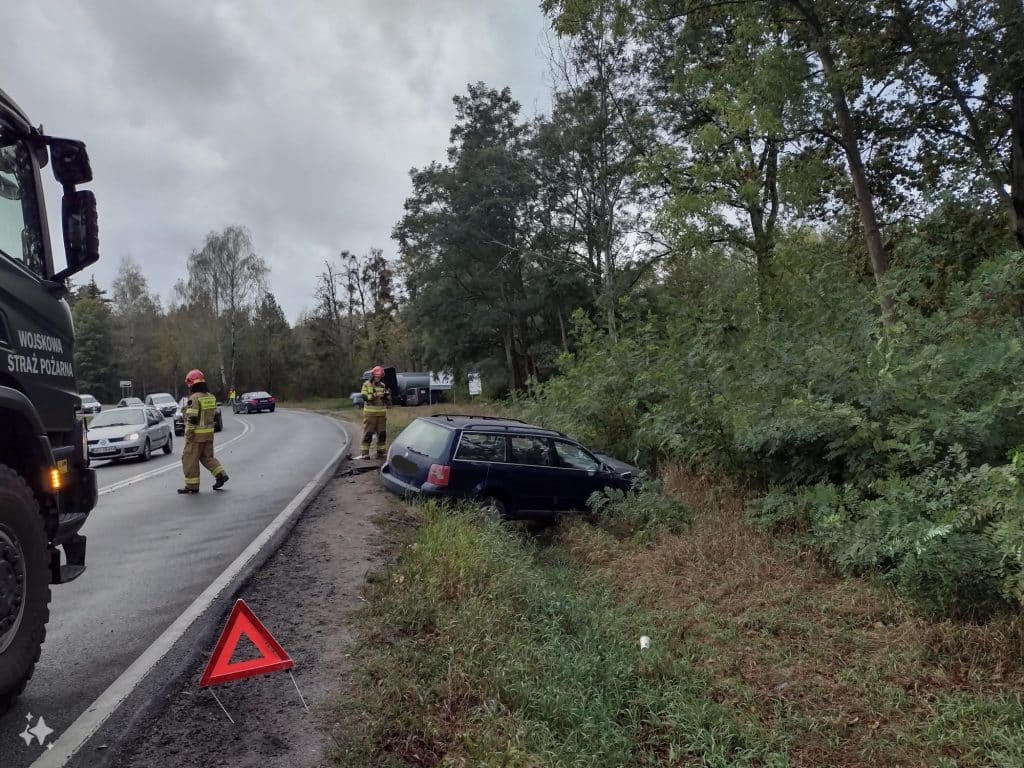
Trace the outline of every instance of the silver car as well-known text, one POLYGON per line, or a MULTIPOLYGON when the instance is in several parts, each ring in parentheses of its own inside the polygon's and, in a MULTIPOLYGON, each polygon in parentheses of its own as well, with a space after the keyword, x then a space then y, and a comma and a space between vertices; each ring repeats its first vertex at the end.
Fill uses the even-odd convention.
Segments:
POLYGON ((90 459, 123 459, 134 458, 144 462, 149 459, 152 451, 161 448, 166 455, 173 451, 173 437, 171 425, 156 408, 144 406, 129 406, 103 411, 94 417, 88 428, 88 451, 90 459))
POLYGON ((101 412, 102 407, 98 400, 94 396, 87 394, 81 394, 80 396, 83 414, 95 414, 101 412))

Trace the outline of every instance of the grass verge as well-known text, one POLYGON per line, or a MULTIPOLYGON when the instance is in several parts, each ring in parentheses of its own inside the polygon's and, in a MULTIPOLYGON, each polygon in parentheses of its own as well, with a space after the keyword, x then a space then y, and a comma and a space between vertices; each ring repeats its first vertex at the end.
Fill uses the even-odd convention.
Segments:
POLYGON ((618 599, 608 579, 576 568, 561 547, 549 546, 463 514, 428 505, 421 513, 421 525, 399 559, 371 588, 371 609, 365 618, 361 655, 365 662, 360 696, 348 704, 349 716, 360 716, 365 726, 360 737, 337 755, 340 765, 551 766, 652 766, 701 764, 711 766, 783 766, 788 764, 771 734, 757 724, 736 720, 730 707, 709 698, 707 678, 678 628, 683 617, 618 599), (641 652, 637 642, 644 633, 652 637, 652 648, 641 652))

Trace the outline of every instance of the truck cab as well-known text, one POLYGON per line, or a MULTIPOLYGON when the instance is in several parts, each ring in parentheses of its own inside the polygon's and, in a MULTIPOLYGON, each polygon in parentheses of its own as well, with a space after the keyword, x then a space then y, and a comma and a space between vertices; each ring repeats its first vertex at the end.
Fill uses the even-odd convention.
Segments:
POLYGON ((96 203, 93 193, 76 187, 93 179, 84 143, 45 135, 5 93, 0 90, 0 709, 1 714, 30 678, 45 633, 51 584, 60 584, 78 577, 85 568, 85 538, 78 533, 97 501, 95 473, 89 466, 84 423, 74 370, 74 332, 65 279, 98 260, 96 203), (63 191, 61 214, 66 266, 57 267, 51 246, 40 169, 49 164, 63 191))

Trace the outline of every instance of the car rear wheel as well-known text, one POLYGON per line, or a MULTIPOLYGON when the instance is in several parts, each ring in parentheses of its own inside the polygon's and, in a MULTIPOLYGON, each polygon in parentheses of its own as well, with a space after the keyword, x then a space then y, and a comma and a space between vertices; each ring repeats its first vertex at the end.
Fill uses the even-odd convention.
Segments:
POLYGON ((482 514, 485 519, 496 522, 500 522, 507 519, 508 511, 506 503, 500 498, 493 496, 486 496, 481 498, 477 501, 482 514))
POLYGON ((144 444, 142 451, 139 456, 139 462, 145 462, 149 460, 151 456, 151 446, 149 440, 147 439, 144 444))
POLYGON ((166 442, 163 448, 163 452, 168 455, 172 453, 173 449, 173 437, 169 434, 166 442))
POLYGON ((32 675, 44 639, 50 598, 47 541, 37 500, 21 476, 9 467, 0 464, 0 716, 6 711, 15 697, 19 695, 32 675))

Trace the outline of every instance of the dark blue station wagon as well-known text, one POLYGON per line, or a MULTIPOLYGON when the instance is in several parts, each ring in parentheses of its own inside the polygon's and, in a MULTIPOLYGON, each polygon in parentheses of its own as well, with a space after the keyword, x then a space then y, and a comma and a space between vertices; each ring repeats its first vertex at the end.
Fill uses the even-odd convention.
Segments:
POLYGON ((452 497, 479 501, 499 516, 509 518, 543 518, 571 510, 585 510, 588 496, 607 487, 629 489, 639 470, 602 454, 594 453, 566 435, 514 420, 452 415, 435 415, 416 419, 393 442, 381 472, 383 483, 390 491, 405 496, 452 497))

